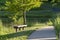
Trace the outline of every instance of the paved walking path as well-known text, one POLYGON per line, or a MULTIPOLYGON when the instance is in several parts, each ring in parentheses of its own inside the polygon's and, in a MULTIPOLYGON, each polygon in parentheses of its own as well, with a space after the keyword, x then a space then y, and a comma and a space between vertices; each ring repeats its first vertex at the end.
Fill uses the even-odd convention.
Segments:
POLYGON ((56 40, 56 36, 55 31, 53 26, 47 26, 49 27, 45 27, 41 29, 39 29, 32 33, 28 38, 28 40, 56 40))

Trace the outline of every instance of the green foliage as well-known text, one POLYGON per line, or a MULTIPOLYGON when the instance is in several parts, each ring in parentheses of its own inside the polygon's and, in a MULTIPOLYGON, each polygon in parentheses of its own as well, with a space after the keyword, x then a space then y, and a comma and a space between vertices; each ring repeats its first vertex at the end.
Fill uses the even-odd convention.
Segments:
POLYGON ((10 0, 12 1, 8 0, 7 0, 5 4, 7 6, 5 7, 8 12, 9 12, 11 13, 7 16, 15 21, 14 22, 18 21, 17 20, 18 15, 21 16, 22 14, 25 18, 25 15, 22 13, 25 13, 31 9, 31 8, 40 7, 41 3, 39 0, 10 0))
POLYGON ((57 39, 59 38, 59 34, 60 28, 60 16, 58 15, 52 19, 52 22, 55 28, 57 39))

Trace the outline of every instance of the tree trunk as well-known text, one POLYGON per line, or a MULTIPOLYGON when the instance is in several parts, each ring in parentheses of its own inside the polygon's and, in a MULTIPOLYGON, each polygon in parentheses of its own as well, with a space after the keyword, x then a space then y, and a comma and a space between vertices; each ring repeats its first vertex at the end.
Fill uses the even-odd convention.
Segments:
POLYGON ((26 24, 26 11, 23 11, 23 16, 24 24, 26 24))

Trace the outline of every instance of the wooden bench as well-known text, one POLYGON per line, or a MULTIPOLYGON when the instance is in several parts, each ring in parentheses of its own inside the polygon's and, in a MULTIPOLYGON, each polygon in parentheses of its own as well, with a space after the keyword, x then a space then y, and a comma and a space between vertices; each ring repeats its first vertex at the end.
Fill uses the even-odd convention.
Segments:
POLYGON ((14 25, 14 27, 16 30, 17 33, 18 29, 21 30, 21 29, 24 30, 24 28, 28 25, 14 25))

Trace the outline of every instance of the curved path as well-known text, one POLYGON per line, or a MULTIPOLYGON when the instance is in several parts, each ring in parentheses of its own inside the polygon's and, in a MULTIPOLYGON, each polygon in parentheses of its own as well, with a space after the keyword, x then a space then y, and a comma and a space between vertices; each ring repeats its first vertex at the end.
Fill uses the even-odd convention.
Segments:
POLYGON ((53 26, 47 26, 49 27, 45 27, 41 29, 39 29, 32 33, 28 38, 28 40, 56 40, 56 36, 55 31, 53 26))

